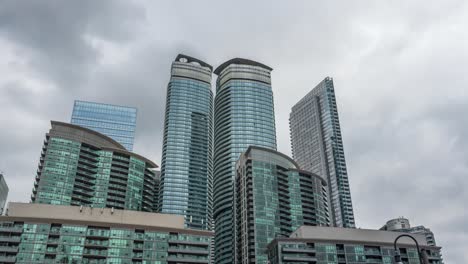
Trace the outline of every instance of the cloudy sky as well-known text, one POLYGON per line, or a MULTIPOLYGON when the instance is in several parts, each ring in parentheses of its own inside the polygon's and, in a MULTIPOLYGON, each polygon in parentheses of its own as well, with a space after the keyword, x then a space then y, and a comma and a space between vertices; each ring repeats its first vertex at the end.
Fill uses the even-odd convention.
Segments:
POLYGON ((425 0, 361 1, 234 1, 228 4, 217 1, 96 1, 90 0, 70 1, 2 0, 0 6, 0 168, 4 172, 10 188, 9 200, 28 202, 44 135, 50 127, 50 120, 69 121, 74 99, 79 99, 134 106, 139 108, 135 151, 160 164, 164 103, 171 62, 179 52, 194 56, 216 66, 233 57, 242 57, 260 61, 275 69, 272 74, 279 150, 290 155, 288 117, 291 106, 326 76, 334 77, 357 225, 363 228, 380 228, 390 217, 407 216, 414 225, 424 225, 434 230, 438 244, 442 246, 446 264, 468 263, 468 118, 468 2, 464 0, 429 1, 425 0))

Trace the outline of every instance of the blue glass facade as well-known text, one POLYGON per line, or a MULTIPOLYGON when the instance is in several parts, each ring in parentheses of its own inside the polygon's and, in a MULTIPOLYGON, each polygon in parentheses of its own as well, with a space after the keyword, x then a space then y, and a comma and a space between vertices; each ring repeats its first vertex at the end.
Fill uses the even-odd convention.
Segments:
POLYGON ((212 161, 212 127, 213 95, 211 89, 211 82, 212 70, 211 66, 199 60, 180 54, 172 64, 171 77, 167 90, 161 172, 159 207, 159 212, 181 215, 185 216, 185 223, 188 228, 208 230, 212 228, 212 172, 213 168, 212 161))
POLYGON ((276 149, 276 138, 273 97, 270 74, 271 68, 260 63, 244 59, 232 59, 218 67, 214 73, 218 75, 217 84, 217 92, 215 100, 214 129, 214 155, 213 192, 215 231, 215 263, 233 263, 233 216, 232 212, 233 200, 233 183, 235 175, 235 165, 241 153, 245 151, 250 145, 276 149))
POLYGON ((127 150, 131 151, 133 150, 137 113, 137 109, 132 107, 121 106, 83 101, 75 100, 71 119, 71 123, 77 125, 94 130, 112 138, 124 146, 127 150))

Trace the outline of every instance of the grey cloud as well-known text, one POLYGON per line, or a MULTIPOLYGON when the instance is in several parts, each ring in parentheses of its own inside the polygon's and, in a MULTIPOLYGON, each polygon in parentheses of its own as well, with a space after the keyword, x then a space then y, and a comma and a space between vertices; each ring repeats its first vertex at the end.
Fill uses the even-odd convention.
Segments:
POLYGON ((3 2, 0 11, 0 33, 7 39, 18 45, 19 55, 27 58, 30 65, 38 71, 52 78, 61 85, 71 88, 87 79, 87 72, 95 66, 100 53, 90 44, 90 39, 95 36, 111 41, 126 41, 132 34, 134 21, 144 18, 144 10, 131 5, 124 1, 73 1, 69 2, 59 1, 14 1, 8 0, 3 2))

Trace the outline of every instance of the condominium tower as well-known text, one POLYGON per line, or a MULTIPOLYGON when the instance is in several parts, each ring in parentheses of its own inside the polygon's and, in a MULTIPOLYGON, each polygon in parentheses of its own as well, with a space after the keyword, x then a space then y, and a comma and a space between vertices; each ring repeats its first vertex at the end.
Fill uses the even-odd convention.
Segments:
POLYGON ((167 89, 161 171, 159 203, 159 211, 163 213, 177 214, 185 216, 185 223, 188 228, 203 229, 207 230, 212 228, 212 173, 213 169, 212 160, 212 130, 213 97, 211 86, 212 67, 203 61, 185 55, 179 54, 172 64, 170 80, 167 89))
POLYGON ((352 264, 377 263, 382 264, 405 263, 418 264, 422 263, 435 264, 442 264, 441 248, 439 247, 427 244, 423 236, 419 234, 410 235, 418 242, 420 251, 423 261, 419 260, 418 249, 414 241, 407 237, 401 237, 396 245, 401 257, 401 262, 395 262, 395 256, 394 243, 396 238, 401 234, 394 232, 364 229, 310 226, 302 226, 291 234, 289 238, 277 238, 268 245, 268 249, 269 263, 274 264, 306 263, 309 264, 352 264))
POLYGON ((223 63, 213 72, 218 75, 216 86, 216 94, 214 112, 214 156, 213 190, 215 233, 215 263, 219 264, 232 263, 233 259, 233 231, 232 227, 233 221, 233 183, 235 175, 235 165, 241 153, 245 151, 251 145, 264 147, 276 150, 276 137, 273 98, 270 75, 272 68, 260 63, 245 59, 236 58, 223 63))
POLYGON ((76 100, 74 103, 71 120, 71 123, 77 125, 88 128, 110 137, 124 146, 128 150, 132 152, 134 141, 137 113, 137 108, 114 105, 76 100))
POLYGON ((297 163, 287 156, 271 149, 251 146, 241 156, 236 164, 237 172, 234 187, 234 204, 233 208, 234 214, 234 264, 268 263, 267 246, 272 240, 279 237, 289 237, 291 233, 302 225, 317 226, 329 226, 330 222, 326 183, 320 176, 299 169, 297 163))
POLYGON ((297 162, 302 169, 315 173, 325 178, 328 183, 332 216, 334 226, 351 228, 355 227, 355 222, 345 159, 341 132, 335 95, 333 82, 332 78, 327 77, 295 105, 294 105, 290 114, 290 129, 293 159, 297 162))
POLYGON ((156 187, 154 170, 158 166, 146 158, 128 151, 120 144, 109 137, 89 129, 79 126, 55 121, 51 121, 52 127, 46 135, 41 154, 31 198, 32 203, 86 206, 102 208, 106 207, 111 208, 152 212, 154 205, 154 194, 156 187))

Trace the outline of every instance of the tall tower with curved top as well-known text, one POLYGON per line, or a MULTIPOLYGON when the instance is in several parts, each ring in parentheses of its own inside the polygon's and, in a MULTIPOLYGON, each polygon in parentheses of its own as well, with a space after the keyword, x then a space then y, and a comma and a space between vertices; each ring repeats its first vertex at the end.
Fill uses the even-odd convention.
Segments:
POLYGON ((185 216, 185 224, 187 228, 202 229, 211 229, 212 225, 212 145, 212 132, 213 94, 211 88, 212 66, 198 59, 185 55, 179 54, 172 64, 171 75, 167 90, 161 172, 159 198, 159 211, 163 213, 177 214, 185 216))
POLYGON ((246 59, 236 58, 228 61, 219 66, 214 72, 218 77, 216 87, 216 92, 214 118, 214 149, 213 162, 214 166, 213 179, 213 193, 214 209, 213 214, 215 225, 215 263, 222 264, 232 263, 233 257, 233 215, 232 211, 233 201, 233 182, 235 174, 235 164, 241 154, 250 146, 258 146, 276 150, 276 137, 273 95, 271 85, 271 75, 272 68, 260 63, 246 59))

